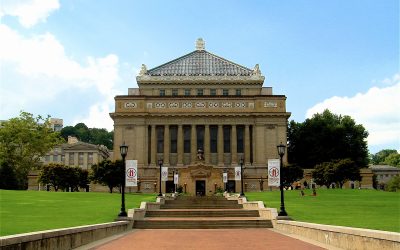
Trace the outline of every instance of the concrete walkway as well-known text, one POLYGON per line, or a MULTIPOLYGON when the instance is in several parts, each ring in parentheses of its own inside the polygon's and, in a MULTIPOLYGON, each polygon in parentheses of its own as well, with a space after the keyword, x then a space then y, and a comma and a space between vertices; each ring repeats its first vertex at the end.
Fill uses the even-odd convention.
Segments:
POLYGON ((100 242, 95 242, 79 249, 85 249, 108 250, 115 249, 122 250, 126 249, 155 250, 215 250, 222 250, 227 249, 231 250, 260 249, 282 250, 286 249, 295 250, 306 250, 327 249, 323 245, 313 242, 313 244, 285 235, 279 233, 272 229, 262 229, 170 229, 136 229, 122 235, 111 237, 100 242))

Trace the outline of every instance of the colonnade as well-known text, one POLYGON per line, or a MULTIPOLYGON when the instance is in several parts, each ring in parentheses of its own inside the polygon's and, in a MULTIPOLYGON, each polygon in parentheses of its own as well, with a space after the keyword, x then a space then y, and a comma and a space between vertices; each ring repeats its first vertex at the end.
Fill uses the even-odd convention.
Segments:
POLYGON ((162 158, 165 166, 171 165, 170 158, 171 153, 177 155, 176 166, 181 166, 190 164, 194 164, 199 161, 198 156, 198 149, 202 149, 204 154, 204 163, 207 165, 212 164, 211 159, 213 155, 218 166, 237 165, 240 160, 238 157, 243 157, 245 165, 250 165, 252 160, 251 154, 253 150, 251 145, 253 141, 251 137, 253 126, 248 124, 228 125, 221 124, 215 125, 211 124, 199 125, 192 125, 178 124, 164 125, 154 124, 148 126, 148 142, 150 143, 149 162, 152 166, 157 165, 158 158, 162 158), (184 129, 190 128, 190 152, 184 152, 184 129), (171 152, 171 127, 177 128, 176 143, 176 152, 171 152), (204 129, 203 145, 197 145, 198 141, 198 128, 204 129), (156 152, 161 150, 157 147, 160 140, 158 132, 158 128, 164 131, 162 139, 162 152, 156 152), (216 130, 217 138, 213 138, 210 131, 211 126, 216 130), (238 131, 240 128, 242 135, 242 139, 238 140, 238 131), (184 160, 185 156, 190 157, 190 163, 184 160), (228 146, 223 144, 228 141, 231 143, 228 146), (226 136, 230 138, 224 138, 224 131, 226 136), (210 145, 215 142, 218 145, 210 145), (211 152, 211 148, 217 149, 211 152), (238 153, 238 142, 240 145, 238 153), (229 150, 225 149, 229 146, 229 150), (230 133, 226 134, 228 130, 230 133))

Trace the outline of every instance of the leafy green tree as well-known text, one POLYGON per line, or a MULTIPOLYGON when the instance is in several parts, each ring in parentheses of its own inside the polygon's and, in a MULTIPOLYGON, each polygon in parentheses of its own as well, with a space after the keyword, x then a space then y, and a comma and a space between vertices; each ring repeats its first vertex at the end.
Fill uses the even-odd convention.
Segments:
POLYGON ((303 168, 313 168, 318 164, 325 162, 329 162, 336 159, 342 159, 349 158, 355 162, 357 167, 366 167, 368 164, 368 151, 366 139, 369 134, 362 125, 356 124, 352 118, 348 116, 344 116, 333 114, 329 110, 325 110, 322 114, 316 114, 311 118, 306 120, 302 123, 290 122, 288 128, 288 140, 289 144, 288 151, 288 159, 290 163, 299 165, 303 168))
POLYGON ((397 151, 398 150, 390 149, 385 149, 380 151, 375 154, 371 154, 371 163, 375 165, 381 164, 385 164, 385 161, 388 156, 392 154, 398 154, 397 151))
POLYGON ((328 188, 329 188, 331 183, 335 182, 334 175, 334 167, 332 162, 324 162, 316 165, 312 173, 312 176, 316 184, 320 185, 320 186, 324 185, 328 188))
POLYGON ((110 193, 112 193, 112 189, 121 185, 122 183, 122 177, 124 172, 123 165, 122 161, 111 162, 110 160, 105 160, 97 164, 93 165, 92 168, 90 179, 96 183, 100 183, 100 184, 108 186, 110 193))
POLYGON ((282 170, 282 175, 283 177, 282 182, 284 187, 291 187, 293 183, 303 178, 304 174, 303 173, 303 169, 296 165, 287 165, 289 166, 284 166, 282 170))
POLYGON ((359 169, 351 159, 342 159, 333 162, 334 171, 334 175, 333 178, 334 182, 339 184, 340 188, 342 188, 344 183, 347 181, 356 181, 356 180, 360 181, 361 179, 360 171, 359 169))
POLYGON ((392 192, 398 192, 396 191, 400 190, 400 176, 395 176, 391 178, 386 187, 386 190, 392 192))
POLYGON ((4 189, 13 190, 18 188, 18 182, 15 170, 8 162, 2 161, 0 167, 0 189, 4 189))
POLYGON ((396 151, 395 153, 392 153, 387 156, 384 161, 384 164, 390 165, 391 166, 400 167, 400 153, 399 155, 396 151))
POLYGON ((49 184, 53 186, 53 187, 56 192, 65 185, 64 184, 64 180, 63 180, 65 172, 65 168, 64 164, 55 163, 51 163, 48 165, 46 165, 42 167, 40 172, 39 175, 39 182, 45 185, 49 184))
POLYGON ((0 127, 0 163, 7 162, 14 170, 18 184, 18 189, 27 189, 27 176, 30 170, 40 167, 40 158, 45 155, 48 151, 56 145, 61 144, 63 141, 59 134, 50 128, 50 117, 44 118, 40 116, 34 117, 29 113, 21 111, 20 116, 2 123, 0 127))
POLYGON ((103 145, 107 147, 108 149, 112 149, 113 147, 113 131, 109 132, 106 129, 102 128, 101 129, 97 128, 89 128, 83 123, 79 123, 74 126, 67 126, 62 129, 61 132, 62 137, 66 140, 67 140, 68 136, 75 136, 81 141, 93 144, 103 145))

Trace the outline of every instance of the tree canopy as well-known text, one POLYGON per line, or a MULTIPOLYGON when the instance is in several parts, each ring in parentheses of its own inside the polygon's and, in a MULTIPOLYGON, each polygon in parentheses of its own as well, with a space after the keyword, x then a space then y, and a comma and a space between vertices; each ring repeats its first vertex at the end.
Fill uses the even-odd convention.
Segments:
POLYGON ((56 145, 61 144, 63 141, 59 134, 50 128, 50 116, 44 118, 40 115, 36 117, 29 113, 21 111, 20 116, 9 120, 2 123, 0 127, 0 159, 1 167, 6 169, 1 171, 2 173, 6 172, 9 175, 14 173, 18 189, 25 189, 27 186, 27 175, 30 170, 40 166, 40 158, 45 155, 48 151, 56 145))
POLYGON ((380 151, 375 154, 371 154, 370 159, 371 157, 371 163, 376 165, 380 164, 384 164, 397 167, 400 167, 400 154, 396 151, 398 150, 390 149, 385 149, 380 151))
POLYGON ((53 186, 56 192, 60 189, 66 189, 70 188, 74 191, 79 191, 79 187, 86 188, 89 182, 88 177, 88 171, 80 168, 81 167, 77 167, 65 166, 64 164, 54 163, 50 163, 49 165, 43 166, 39 175, 39 181, 44 184, 49 184, 53 186))
POLYGON ((67 126, 62 129, 60 133, 62 137, 66 140, 67 140, 68 136, 75 136, 81 141, 93 144, 103 145, 107 147, 108 149, 112 149, 113 147, 113 131, 109 132, 106 129, 102 128, 103 129, 95 128, 89 128, 83 123, 79 123, 74 126, 67 126))
POLYGON ((122 161, 120 160, 115 161, 117 162, 112 162, 109 160, 105 160, 101 162, 92 166, 92 169, 90 179, 96 183, 99 183, 108 186, 110 193, 112 193, 112 189, 121 185, 123 180, 121 176, 124 176, 124 166, 122 161))
POLYGON ((346 181, 353 180, 351 181, 361 180, 359 169, 351 159, 342 159, 333 161, 329 162, 326 162, 316 165, 312 173, 315 182, 319 185, 324 185, 329 188, 330 184, 337 183, 341 189, 343 185, 346 181))
POLYGON ((368 165, 368 151, 366 139, 368 137, 368 133, 362 125, 358 124, 349 116, 344 116, 333 114, 329 110, 325 110, 322 114, 316 114, 311 118, 306 120, 302 123, 291 121, 288 127, 288 159, 290 163, 297 164, 303 168, 313 168, 318 164, 325 162, 329 162, 333 160, 350 158, 354 162, 358 168, 365 167, 368 165))

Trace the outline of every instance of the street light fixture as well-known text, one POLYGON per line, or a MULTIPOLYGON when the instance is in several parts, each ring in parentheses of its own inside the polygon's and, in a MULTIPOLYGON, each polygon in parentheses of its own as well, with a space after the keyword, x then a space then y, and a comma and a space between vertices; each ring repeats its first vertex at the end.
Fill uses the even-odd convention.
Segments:
POLYGON ((125 209, 125 173, 126 165, 125 158, 127 154, 128 150, 128 146, 124 142, 120 147, 120 152, 122 157, 123 165, 122 178, 121 198, 121 210, 118 216, 122 217, 126 217, 127 215, 127 213, 125 209))
POLYGON ((161 186, 163 185, 161 185, 162 181, 161 183, 162 177, 162 170, 163 160, 161 159, 159 159, 158 162, 160 170, 159 186, 159 192, 158 196, 160 197, 164 196, 162 194, 161 186))
POLYGON ((286 146, 281 142, 279 146, 278 144, 277 147, 278 153, 280 157, 280 185, 281 201, 280 210, 278 214, 278 216, 286 216, 288 215, 286 211, 285 210, 284 200, 283 185, 283 174, 282 176, 283 170, 283 157, 285 153, 286 146))
POLYGON ((243 191, 244 190, 243 187, 243 180, 244 176, 243 171, 243 158, 240 159, 241 175, 241 190, 240 197, 244 197, 245 195, 243 191))

